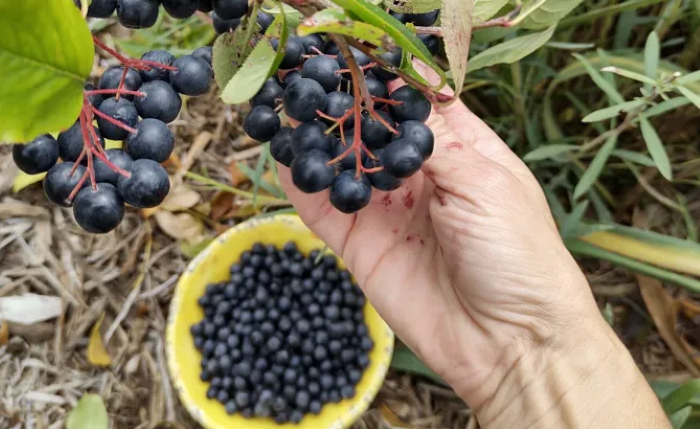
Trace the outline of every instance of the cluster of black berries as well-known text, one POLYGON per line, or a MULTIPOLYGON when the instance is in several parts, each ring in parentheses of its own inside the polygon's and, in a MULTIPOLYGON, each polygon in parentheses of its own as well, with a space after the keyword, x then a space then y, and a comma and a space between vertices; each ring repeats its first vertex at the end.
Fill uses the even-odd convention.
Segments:
POLYGON ((176 58, 167 51, 151 51, 144 54, 141 61, 166 66, 171 70, 153 66, 139 71, 130 68, 112 67, 103 73, 96 88, 89 83, 85 87, 89 108, 95 110, 97 126, 85 126, 80 119, 69 129, 59 134, 57 139, 45 134, 26 144, 13 145, 13 159, 19 168, 29 174, 48 172, 44 181, 44 188, 47 198, 55 204, 65 207, 72 207, 77 223, 88 232, 105 233, 115 228, 123 219, 125 203, 138 208, 156 207, 167 196, 170 186, 167 172, 160 164, 169 158, 174 147, 174 136, 166 125, 178 116, 182 103, 180 94, 194 96, 203 94, 209 89, 213 75, 211 65, 211 47, 197 49, 192 55, 176 58), (92 167, 87 164, 87 151, 98 146, 101 154, 111 165, 95 155, 92 167), (124 149, 105 149, 105 139, 124 140, 124 149), (90 186, 93 172, 96 188, 90 186))
MULTIPOLYGON (((172 18, 185 19, 190 17, 198 11, 209 13, 213 10, 221 17, 228 20, 241 18, 248 12, 248 0, 92 0, 88 8, 87 16, 97 18, 108 18, 116 11, 120 24, 129 28, 149 28, 157 22, 160 4, 172 18)), ((76 0, 76 4, 80 7, 82 1, 76 0)))
POLYGON ((195 347, 202 353, 201 379, 209 384, 207 396, 220 402, 229 414, 239 413, 245 417, 271 417, 278 423, 299 423, 306 414, 319 414, 326 403, 336 403, 356 396, 356 386, 370 362, 368 354, 374 347, 364 320, 365 296, 353 282, 348 271, 339 269, 335 256, 323 256, 316 250, 305 257, 292 241, 279 250, 273 245, 255 244, 251 250, 243 252, 239 262, 231 266, 231 280, 222 283, 209 285, 198 302, 204 311, 204 319, 191 327, 195 347))
MULTIPOLYGON (((355 126, 355 99, 352 94, 352 82, 348 64, 338 47, 331 41, 325 41, 317 34, 301 37, 290 37, 286 46, 280 76, 269 78, 251 102, 252 109, 244 121, 244 129, 250 137, 261 142, 270 141, 270 152, 278 162, 291 168, 294 184, 303 192, 314 193, 330 188, 330 201, 341 212, 354 213, 366 206, 371 199, 372 187, 384 191, 396 190, 405 178, 412 176, 432 154, 434 143, 433 133, 424 123, 430 114, 431 104, 424 95, 412 87, 404 86, 390 93, 386 83, 396 78, 395 74, 373 63, 368 55, 357 49, 351 48, 355 60, 364 71, 364 77, 368 91, 373 99, 372 113, 365 107, 357 130, 355 126), (277 111, 281 104, 289 117, 301 122, 298 128, 282 127, 277 111), (361 149, 354 143, 357 136, 361 141, 361 149)), ((400 48, 382 55, 383 59, 396 66, 400 64, 402 53, 400 48)), ((423 23, 436 21, 437 13, 430 13, 423 23)))

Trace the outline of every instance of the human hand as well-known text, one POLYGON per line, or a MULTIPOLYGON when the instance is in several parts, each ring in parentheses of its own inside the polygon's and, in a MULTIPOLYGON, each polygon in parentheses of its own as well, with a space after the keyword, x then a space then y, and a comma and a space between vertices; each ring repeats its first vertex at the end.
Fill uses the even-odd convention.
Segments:
POLYGON ((428 122, 435 135, 435 152, 419 173, 408 179, 402 187, 390 193, 375 191, 371 203, 355 215, 342 214, 330 205, 327 191, 317 194, 303 194, 292 185, 289 169, 279 165, 279 175, 286 192, 304 222, 343 259, 370 301, 399 337, 439 374, 476 410, 491 409, 492 416, 478 417, 493 420, 500 411, 491 403, 503 401, 511 393, 502 393, 504 380, 522 358, 557 356, 560 349, 568 351, 572 342, 581 341, 589 334, 606 330, 584 277, 562 242, 539 184, 526 166, 490 128, 459 102, 448 107, 435 107, 428 122))

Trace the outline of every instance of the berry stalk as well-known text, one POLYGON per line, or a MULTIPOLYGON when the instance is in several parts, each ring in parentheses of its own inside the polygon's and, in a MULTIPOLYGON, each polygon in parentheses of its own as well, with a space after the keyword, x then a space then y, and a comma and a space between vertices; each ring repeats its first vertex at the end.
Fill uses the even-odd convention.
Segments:
POLYGON ((136 96, 141 97, 145 96, 144 92, 121 89, 104 89, 102 90, 95 90, 85 91, 85 96, 96 95, 132 95, 136 96))

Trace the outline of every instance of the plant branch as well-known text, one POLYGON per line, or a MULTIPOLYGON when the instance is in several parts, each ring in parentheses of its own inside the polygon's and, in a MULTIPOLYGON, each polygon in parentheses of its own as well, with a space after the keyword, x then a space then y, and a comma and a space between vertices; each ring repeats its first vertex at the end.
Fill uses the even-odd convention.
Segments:
MULTIPOLYGON (((639 107, 629 112, 622 123, 615 128, 601 134, 591 141, 581 146, 578 152, 579 154, 578 158, 585 154, 590 150, 604 143, 609 137, 618 136, 633 127, 635 121, 643 112, 648 103, 653 102, 661 93, 658 85, 647 95, 644 98, 645 103, 639 107)), ((676 72, 665 79, 660 86, 672 83, 675 80, 680 77, 680 73, 676 72)))

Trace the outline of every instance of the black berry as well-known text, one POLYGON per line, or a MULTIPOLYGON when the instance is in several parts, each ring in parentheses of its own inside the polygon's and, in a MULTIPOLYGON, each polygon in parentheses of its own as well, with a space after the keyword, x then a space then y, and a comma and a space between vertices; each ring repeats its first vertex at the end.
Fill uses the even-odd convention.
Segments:
POLYGON ((283 90, 276 77, 272 77, 267 79, 258 93, 252 98, 250 103, 253 107, 262 105, 274 108, 281 103, 282 99, 283 90))
MULTIPOLYGON (((295 68, 301 64, 305 50, 303 46, 297 37, 289 37, 284 48, 284 57, 279 67, 281 70, 285 70, 295 68)), ((279 42, 278 38, 271 41, 272 46, 276 51, 278 48, 279 42)))
POLYGON ((424 160, 427 160, 432 154, 434 146, 434 135, 430 128, 421 122, 413 120, 409 120, 400 124, 398 128, 399 134, 391 136, 393 140, 400 139, 408 140, 416 146, 421 154, 424 160))
MULTIPOLYGON (((119 174, 97 157, 93 157, 96 182, 102 183, 109 183, 116 186, 118 182, 119 174)), ((121 149, 108 149, 106 152, 106 159, 123 170, 128 171, 131 167, 134 159, 121 149)))
MULTIPOLYGON (((387 127, 373 116, 366 112, 363 114, 361 126, 361 134, 362 140, 370 150, 380 149, 386 146, 391 139, 392 133, 387 127)), ((376 111, 376 114, 382 117, 390 126, 394 127, 396 125, 391 116, 383 111, 376 111)))
POLYGON ((423 163, 423 158, 417 147, 409 141, 405 139, 398 139, 391 142, 384 150, 380 159, 387 173, 397 178, 405 178, 411 176, 420 169, 423 163))
POLYGON ((126 140, 126 151, 134 160, 143 159, 149 159, 161 163, 166 161, 170 156, 174 148, 174 136, 168 128, 166 124, 160 120, 147 118, 143 120, 139 123, 135 134, 130 134, 126 140))
POLYGON ((317 110, 323 111, 326 105, 326 94, 322 86, 317 82, 311 79, 301 78, 289 85, 285 90, 283 96, 283 101, 286 112, 291 117, 302 122, 309 121, 317 117, 317 110))
POLYGON ((421 93, 417 90, 408 86, 403 86, 393 92, 390 96, 391 100, 403 102, 402 104, 390 105, 389 110, 394 119, 399 123, 410 120, 416 120, 424 123, 429 117, 431 109, 430 101, 421 93))
POLYGON ((159 163, 148 159, 141 159, 134 162, 131 167, 131 177, 120 176, 118 183, 118 189, 120 194, 126 203, 137 208, 148 208, 157 206, 164 200, 170 189, 170 184, 167 172, 159 163))
MULTIPOLYGON (((118 66, 114 66, 106 70, 102 75, 98 83, 98 88, 102 90, 110 89, 115 90, 119 87, 124 70, 124 67, 118 66)), ((142 86, 142 78, 138 71, 132 69, 128 69, 122 88, 125 90, 136 91, 142 86)), ((121 95, 121 97, 132 100, 134 96, 132 95, 121 95)))
POLYGON ((170 82, 177 92, 187 95, 196 96, 206 93, 209 89, 213 75, 212 67, 203 59, 191 55, 187 55, 177 59, 172 65, 178 69, 169 73, 169 78, 170 82))
POLYGON ((75 219, 79 226, 88 232, 97 234, 106 233, 117 227, 122 220, 124 215, 124 204, 122 199, 114 186, 108 183, 99 183, 96 190, 90 186, 83 188, 77 195, 74 202, 73 211, 75 219))
POLYGON ((157 20, 159 12, 159 0, 118 0, 116 8, 120 24, 125 27, 137 29, 140 28, 148 28, 153 26, 157 20))
MULTIPOLYGON (((81 126, 80 121, 77 121, 71 128, 59 134, 57 139, 59 155, 63 161, 76 161, 82 152, 84 147, 84 137, 81 126)), ((99 140, 99 144, 104 147, 105 143, 99 130, 93 126, 94 131, 99 140)), ((93 144, 95 143, 94 139, 88 129, 87 131, 88 137, 93 144)))
POLYGON ((293 182, 297 188, 304 192, 309 193, 319 192, 329 187, 335 177, 335 167, 327 164, 331 159, 326 153, 316 149, 302 153, 295 158, 291 165, 291 170, 293 182))
MULTIPOLYGON (((383 169, 379 171, 366 174, 370 182, 374 188, 384 191, 391 191, 399 188, 403 181, 393 176, 383 169)), ((382 167, 380 160, 384 151, 383 149, 373 150, 373 153, 378 160, 374 160, 368 157, 365 161, 364 166, 369 169, 380 167, 382 167)))
POLYGON ((171 16, 178 19, 185 19, 191 17, 197 10, 197 2, 193 0, 160 0, 166 12, 171 16))
POLYGON ((168 82, 158 80, 143 83, 139 91, 146 95, 135 97, 134 104, 139 115, 143 118, 151 118, 158 119, 166 123, 170 122, 177 118, 182 105, 182 101, 180 96, 168 82))
POLYGON ((234 31, 240 24, 241 20, 239 18, 227 20, 225 20, 220 17, 214 12, 212 15, 213 25, 215 30, 218 34, 222 34, 230 31, 234 31))
POLYGON ((290 166, 294 158, 294 154, 292 150, 292 139, 293 129, 290 127, 282 127, 275 135, 270 142, 270 152, 273 158, 278 162, 288 167, 290 166))
POLYGON ((333 135, 326 135, 327 126, 322 122, 315 120, 302 123, 292 132, 292 152, 296 155, 315 149, 329 153, 336 139, 333 135))
POLYGON ((15 144, 12 151, 13 159, 16 165, 24 172, 28 174, 36 174, 46 172, 57 163, 59 153, 58 142, 50 135, 46 134, 38 137, 32 141, 26 144, 15 144))
MULTIPOLYGON (((141 60, 154 62, 168 66, 171 66, 176 59, 174 55, 164 50, 152 50, 154 51, 149 51, 142 55, 141 60)), ((168 81, 169 77, 168 70, 152 66, 150 70, 140 70, 139 73, 144 83, 145 82, 159 80, 168 81)))
POLYGON ((228 20, 241 18, 248 12, 248 0, 213 0, 212 4, 214 12, 220 17, 228 20))
POLYGON ((340 66, 337 60, 328 56, 318 55, 307 60, 304 64, 301 71, 302 77, 312 79, 320 83, 326 92, 336 91, 340 83, 342 78, 338 71, 340 70, 340 66))
POLYGON ((252 139, 262 142, 266 142, 271 140, 280 128, 281 124, 279 116, 271 107, 265 105, 261 105, 253 108, 247 116, 244 122, 244 130, 252 139))
MULTIPOLYGON (((75 165, 73 162, 64 162, 60 164, 57 164, 49 170, 43 184, 44 191, 49 201, 57 205, 64 207, 71 207, 74 203, 68 200, 68 198, 86 172, 86 168, 79 164, 71 175, 71 171, 75 165)), ((89 181, 85 181, 82 186, 86 186, 89 181)))
MULTIPOLYGON (((123 124, 133 128, 138 124, 138 113, 133 103, 125 98, 121 97, 117 100, 114 96, 105 100, 100 104, 99 111, 123 124)), ((123 140, 128 136, 129 132, 117 125, 97 115, 97 123, 100 131, 105 138, 112 140, 123 140)))
POLYGON ((210 46, 206 46, 198 48, 192 52, 192 56, 198 58, 200 58, 204 60, 210 65, 212 64, 213 54, 213 48, 210 46))

